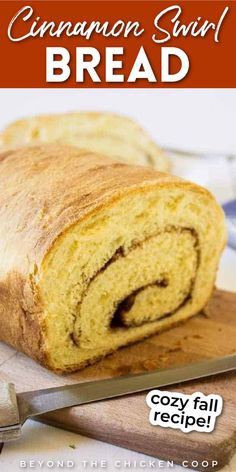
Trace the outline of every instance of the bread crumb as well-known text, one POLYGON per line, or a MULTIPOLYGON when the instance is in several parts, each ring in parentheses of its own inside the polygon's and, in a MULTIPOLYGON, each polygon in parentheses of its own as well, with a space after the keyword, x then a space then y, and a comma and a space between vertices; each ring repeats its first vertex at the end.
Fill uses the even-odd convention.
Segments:
POLYGON ((69 444, 69 447, 73 449, 76 449, 76 446, 73 444, 69 444))

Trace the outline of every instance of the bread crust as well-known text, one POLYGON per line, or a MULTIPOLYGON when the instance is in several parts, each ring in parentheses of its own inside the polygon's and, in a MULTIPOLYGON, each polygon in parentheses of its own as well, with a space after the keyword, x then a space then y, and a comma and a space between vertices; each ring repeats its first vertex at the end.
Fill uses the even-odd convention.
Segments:
POLYGON ((101 153, 130 164, 135 164, 144 165, 158 169, 162 171, 168 171, 170 167, 169 159, 165 153, 134 120, 126 116, 105 112, 73 112, 69 113, 40 115, 18 120, 12 123, 4 129, 0 135, 0 146, 7 148, 10 146, 20 146, 28 144, 36 144, 54 142, 67 144, 89 149, 96 152, 100 149, 101 153))
MULTIPOLYGON (((123 195, 133 192, 147 191, 152 186, 177 186, 189 188, 197 193, 204 194, 213 199, 207 190, 168 174, 158 172, 148 168, 123 164, 101 156, 81 151, 73 147, 51 144, 23 148, 1 153, 0 158, 0 318, 1 327, 0 339, 8 343, 32 357, 42 364, 52 368, 45 348, 44 339, 45 327, 43 317, 43 305, 35 283, 38 269, 54 244, 73 225, 104 207, 106 208, 123 195)), ((222 218, 222 213, 219 207, 219 217, 222 218)))

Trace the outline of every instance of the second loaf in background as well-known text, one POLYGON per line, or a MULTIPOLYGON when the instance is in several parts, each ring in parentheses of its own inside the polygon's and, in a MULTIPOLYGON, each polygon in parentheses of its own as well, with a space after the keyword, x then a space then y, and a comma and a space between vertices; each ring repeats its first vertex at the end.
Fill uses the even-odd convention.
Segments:
POLYGON ((7 147, 17 146, 28 144, 56 142, 73 145, 81 149, 89 149, 90 151, 99 152, 105 156, 112 157, 126 163, 134 164, 152 167, 162 171, 167 171, 169 168, 169 162, 166 155, 140 126, 136 122, 129 118, 111 113, 83 112, 37 116, 19 120, 9 125, 0 135, 0 145, 7 147))
POLYGON ((0 154, 0 338, 52 370, 65 372, 79 369, 122 346, 135 342, 186 319, 202 309, 212 293, 220 254, 225 243, 225 230, 223 213, 212 195, 205 189, 176 177, 143 167, 126 165, 102 156, 67 146, 45 145, 18 149, 0 154))

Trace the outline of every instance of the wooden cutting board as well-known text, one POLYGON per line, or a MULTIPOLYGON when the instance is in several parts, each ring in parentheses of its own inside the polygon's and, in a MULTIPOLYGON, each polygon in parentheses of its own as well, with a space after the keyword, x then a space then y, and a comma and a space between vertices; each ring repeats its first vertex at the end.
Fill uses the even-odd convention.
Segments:
MULTIPOLYGON (((183 460, 218 461, 218 466, 213 469, 217 470, 227 464, 236 449, 236 374, 231 373, 172 387, 172 390, 188 393, 200 391, 206 394, 221 394, 224 400, 223 414, 217 419, 216 429, 211 434, 194 432, 185 434, 178 430, 151 426, 148 419, 149 410, 145 402, 145 393, 59 411, 41 417, 42 421, 104 441, 166 460, 172 460, 180 465, 183 460)), ((74 374, 63 376, 56 375, 39 366, 27 357, 0 342, 0 380, 14 381, 17 392, 76 383, 75 382, 137 373, 186 363, 190 363, 208 358, 230 354, 236 352, 236 294, 220 291, 216 291, 205 311, 185 323, 130 347, 124 348, 95 365, 74 374)), ((198 470, 211 470, 211 467, 205 468, 199 465, 198 470)))

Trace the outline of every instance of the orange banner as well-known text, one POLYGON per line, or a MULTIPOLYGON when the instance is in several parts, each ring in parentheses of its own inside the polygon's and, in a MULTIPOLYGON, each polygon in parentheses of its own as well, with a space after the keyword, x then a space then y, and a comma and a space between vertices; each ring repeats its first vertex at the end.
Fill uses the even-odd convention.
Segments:
POLYGON ((32 88, 37 87, 194 87, 236 87, 235 61, 236 1, 181 1, 176 3, 163 1, 75 1, 0 1, 0 56, 1 64, 0 87, 32 88))

